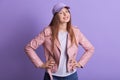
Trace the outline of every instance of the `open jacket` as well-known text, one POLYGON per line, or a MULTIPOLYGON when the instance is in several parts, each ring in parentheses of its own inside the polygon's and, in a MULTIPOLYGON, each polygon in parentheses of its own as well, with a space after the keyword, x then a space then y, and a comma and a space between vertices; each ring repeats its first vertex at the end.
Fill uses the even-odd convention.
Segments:
MULTIPOLYGON (((52 80, 51 72, 56 72, 57 68, 58 68, 61 51, 60 48, 60 44, 58 40, 55 40, 54 49, 53 51, 51 48, 52 43, 51 40, 51 36, 52 38, 51 34, 52 34, 50 26, 49 26, 45 28, 44 29, 44 30, 37 35, 39 36, 37 36, 29 42, 25 48, 25 51, 26 53, 34 64, 35 66, 39 68, 43 63, 41 59, 38 56, 35 51, 40 45, 43 45, 44 46, 44 50, 46 59, 46 61, 51 60, 51 59, 55 61, 56 63, 52 68, 47 70, 50 75, 51 79, 52 80)), ((68 32, 67 41, 67 54, 66 52, 67 56, 67 71, 69 72, 73 70, 72 67, 73 69, 72 65, 73 66, 72 64, 74 63, 72 63, 75 59, 76 61, 76 56, 78 52, 78 46, 76 46, 79 45, 80 45, 84 48, 85 52, 83 54, 80 58, 78 62, 79 63, 80 63, 83 68, 84 66, 90 58, 92 55, 94 51, 94 47, 93 46, 80 31, 77 27, 72 27, 73 31, 74 32, 77 44, 73 44, 71 47, 71 41, 69 33, 68 32)))

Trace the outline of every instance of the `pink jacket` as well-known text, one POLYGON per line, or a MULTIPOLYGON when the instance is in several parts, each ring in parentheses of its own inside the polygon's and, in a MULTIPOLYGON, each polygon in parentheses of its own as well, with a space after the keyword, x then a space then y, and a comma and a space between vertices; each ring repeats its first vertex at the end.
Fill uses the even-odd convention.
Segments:
MULTIPOLYGON (((55 72, 57 70, 59 62, 61 50, 60 49, 60 44, 58 40, 55 40, 55 48, 53 52, 51 49, 51 30, 49 26, 47 27, 37 36, 33 39, 31 41, 25 48, 25 51, 26 53, 34 64, 35 66, 39 68, 43 63, 41 59, 38 56, 35 51, 41 44, 42 46, 43 44, 45 53, 46 61, 53 59, 51 60, 55 60, 56 64, 53 68, 48 70, 48 72, 50 75, 51 77, 51 72, 55 72)), ((81 44, 80 45, 83 47, 85 51, 81 57, 78 62, 79 63, 82 65, 83 68, 84 66, 90 58, 92 55, 94 51, 94 47, 93 46, 85 37, 80 31, 77 27, 72 27, 76 38, 77 44, 77 45, 81 44)), ((67 54, 68 58, 67 67, 68 72, 73 70, 72 67, 72 63, 75 59, 76 61, 76 57, 78 50, 78 46, 76 46, 74 43, 71 47, 70 35, 68 33, 67 48, 67 54)))

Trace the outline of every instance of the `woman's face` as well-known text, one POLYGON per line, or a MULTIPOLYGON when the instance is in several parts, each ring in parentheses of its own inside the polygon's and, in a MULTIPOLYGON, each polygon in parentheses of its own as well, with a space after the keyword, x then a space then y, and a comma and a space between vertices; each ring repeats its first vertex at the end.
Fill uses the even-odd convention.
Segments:
POLYGON ((70 13, 68 9, 67 8, 63 8, 63 10, 62 8, 60 12, 58 12, 58 14, 60 23, 66 23, 70 21, 70 13))

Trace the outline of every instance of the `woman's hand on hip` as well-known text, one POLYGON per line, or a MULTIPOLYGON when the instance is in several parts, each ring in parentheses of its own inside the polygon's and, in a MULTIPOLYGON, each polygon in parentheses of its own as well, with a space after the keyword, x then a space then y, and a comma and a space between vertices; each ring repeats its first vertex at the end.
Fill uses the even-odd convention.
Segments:
POLYGON ((51 60, 49 60, 41 66, 41 68, 50 69, 55 65, 55 61, 51 60))
POLYGON ((82 65, 75 60, 73 63, 73 69, 80 68, 81 66, 82 65))

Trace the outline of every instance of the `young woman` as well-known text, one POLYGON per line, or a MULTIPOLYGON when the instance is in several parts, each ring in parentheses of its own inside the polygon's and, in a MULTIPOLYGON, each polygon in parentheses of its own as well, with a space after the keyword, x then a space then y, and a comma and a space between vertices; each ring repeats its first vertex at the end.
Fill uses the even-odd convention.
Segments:
POLYGON ((44 80, 78 80, 77 71, 76 73, 77 68, 83 68, 92 55, 94 51, 94 47, 92 45, 85 37, 80 31, 79 29, 71 24, 71 20, 70 7, 63 3, 59 3, 54 6, 52 11, 53 15, 53 17, 50 24, 40 33, 33 39, 31 41, 25 48, 25 52, 26 52, 28 56, 37 68, 42 68, 46 69, 45 76, 44 75, 44 80), (44 47, 44 49, 46 60, 45 64, 38 56, 35 51, 40 45, 43 45, 44 47), (80 45, 84 48, 85 51, 79 60, 80 61, 76 61, 76 58, 79 44, 80 45))

